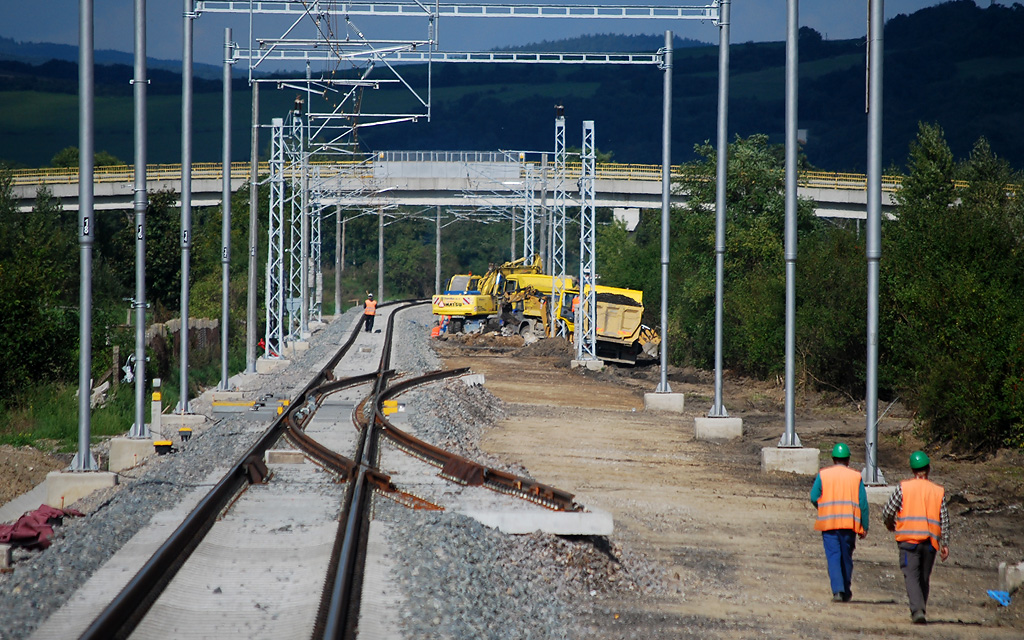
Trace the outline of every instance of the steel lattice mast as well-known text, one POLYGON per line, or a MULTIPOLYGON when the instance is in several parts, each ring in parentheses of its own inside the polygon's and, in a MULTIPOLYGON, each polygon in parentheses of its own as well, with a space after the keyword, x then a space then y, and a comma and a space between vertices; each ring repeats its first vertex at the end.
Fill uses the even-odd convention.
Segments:
POLYGON ((581 361, 596 360, 596 270, 595 251, 596 247, 594 191, 595 167, 594 121, 583 121, 582 157, 582 174, 580 180, 580 260, 579 283, 581 305, 579 309, 580 315, 575 319, 577 328, 577 360, 581 361))
MULTIPOLYGON (((566 179, 565 121, 562 107, 557 107, 554 131, 554 173, 553 206, 551 234, 551 252, 553 283, 550 310, 554 313, 563 295, 566 271, 565 258, 565 245, 566 209, 567 194, 565 189, 566 179)), ((566 338, 564 325, 558 325, 556 334, 566 338)))
POLYGON ((272 121, 271 134, 271 153, 269 163, 269 180, 270 190, 268 242, 268 262, 265 295, 266 316, 265 339, 265 358, 280 359, 283 352, 284 340, 284 257, 283 220, 284 198, 284 119, 275 117, 272 121))

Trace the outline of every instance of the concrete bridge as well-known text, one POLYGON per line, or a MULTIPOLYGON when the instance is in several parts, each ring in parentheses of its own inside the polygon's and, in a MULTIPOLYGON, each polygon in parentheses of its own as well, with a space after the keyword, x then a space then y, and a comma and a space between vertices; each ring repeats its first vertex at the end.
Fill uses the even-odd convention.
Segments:
MULTIPOLYGON (((555 186, 552 163, 526 162, 503 152, 474 152, 384 151, 362 162, 311 163, 310 167, 310 189, 323 207, 368 207, 385 203, 401 206, 434 206, 494 209, 525 206, 530 191, 535 204, 552 201, 555 186)), ((595 206, 625 209, 661 209, 661 165, 601 163, 596 165, 595 206)), ((818 217, 866 219, 867 178, 862 174, 803 172, 799 178, 799 196, 815 201, 818 217)), ((23 170, 13 171, 13 190, 21 211, 30 210, 38 189, 45 186, 66 210, 78 210, 78 168, 23 170)), ((94 210, 131 210, 133 206, 133 169, 130 165, 94 169, 94 210)), ((196 207, 219 205, 222 191, 222 168, 220 163, 194 163, 192 177, 192 205, 196 207)), ((147 182, 149 193, 164 190, 180 193, 181 165, 148 165, 147 182)), ((579 206, 577 184, 581 170, 579 163, 567 163, 567 207, 579 206)), ((234 192, 249 181, 250 163, 232 163, 231 187, 234 192)), ((893 208, 892 195, 899 185, 898 177, 883 177, 883 213, 893 208)), ((297 176, 297 168, 285 167, 285 180, 297 176)), ((265 178, 270 170, 268 163, 260 163, 258 173, 265 178)), ((672 203, 686 203, 686 194, 675 194, 672 203)), ((678 175, 680 168, 675 166, 672 175, 678 175)))

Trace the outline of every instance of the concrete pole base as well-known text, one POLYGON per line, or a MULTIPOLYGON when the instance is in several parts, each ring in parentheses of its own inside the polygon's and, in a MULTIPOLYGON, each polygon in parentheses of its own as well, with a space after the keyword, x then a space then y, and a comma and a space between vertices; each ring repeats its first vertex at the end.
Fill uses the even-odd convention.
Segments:
POLYGON ((570 365, 572 369, 585 367, 587 369, 593 371, 601 371, 604 367, 604 362, 598 359, 594 360, 574 360, 571 361, 570 365))
POLYGON ((1011 565, 1005 562, 1001 562, 999 566, 999 589, 1011 594, 1018 590, 1024 583, 1024 562, 1015 565, 1011 565))
POLYGON ((768 472, 773 471, 779 471, 807 475, 816 475, 819 469, 819 452, 818 448, 784 447, 762 447, 761 463, 762 471, 768 472))
POLYGON ((117 482, 117 475, 112 472, 89 471, 85 472, 55 471, 47 474, 46 483, 47 496, 45 504, 52 507, 63 509, 68 507, 73 503, 97 490, 115 486, 117 482))
POLYGON ((684 413, 685 400, 683 393, 648 392, 644 394, 644 409, 647 411, 660 411, 678 413, 684 413))
POLYGON ((698 440, 713 440, 732 439, 742 437, 743 433, 742 418, 722 417, 697 417, 695 420, 695 438, 698 440))
POLYGON ((134 467, 143 462, 146 458, 155 452, 152 438, 136 438, 121 437, 111 439, 108 464, 108 471, 117 472, 134 467))
POLYGON ((882 485, 876 485, 874 486, 865 486, 865 490, 867 497, 868 503, 873 505, 884 506, 896 488, 894 486, 882 485))
POLYGON ((256 374, 269 374, 281 367, 285 367, 290 364, 290 360, 284 359, 274 359, 263 357, 258 357, 256 363, 256 374))

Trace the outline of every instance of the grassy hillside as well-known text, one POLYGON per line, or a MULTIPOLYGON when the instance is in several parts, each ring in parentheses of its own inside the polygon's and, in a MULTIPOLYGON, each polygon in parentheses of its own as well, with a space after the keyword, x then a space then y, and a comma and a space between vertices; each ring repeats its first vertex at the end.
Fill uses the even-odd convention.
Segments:
MULTIPOLYGON (((595 120, 598 147, 623 162, 660 162, 663 73, 654 67, 548 65, 440 64, 434 66, 431 119, 362 130, 360 141, 368 149, 552 149, 553 106, 564 105, 567 119, 567 143, 578 147, 582 120, 595 120)), ((1024 5, 979 7, 970 0, 958 0, 893 19, 886 27, 884 85, 883 165, 902 165, 920 120, 942 125, 955 156, 966 156, 977 139, 985 135, 995 153, 1019 167, 1024 166, 1024 123, 1019 116, 1024 92, 1024 5)), ((863 40, 827 41, 811 29, 801 29, 799 127, 808 130, 807 157, 812 164, 833 171, 865 171, 866 137, 864 47, 863 40)), ((61 148, 78 143, 73 74, 43 66, 12 70, 0 64, 0 160, 23 166, 43 166, 61 148)), ((776 143, 784 139, 785 42, 733 44, 731 51, 729 137, 765 133, 776 143)), ((716 137, 718 46, 682 46, 675 52, 673 118, 673 162, 692 160, 694 145, 716 137)), ((130 68, 122 65, 97 72, 96 147, 126 160, 132 157, 130 68)), ((152 85, 150 100, 150 161, 177 162, 180 158, 180 84, 163 77, 152 85)), ((220 160, 220 86, 216 81, 196 81, 194 161, 220 160)), ((395 85, 382 85, 381 90, 365 92, 363 112, 424 112, 407 90, 395 85)), ((233 157, 239 160, 248 157, 250 94, 244 83, 237 83, 234 96, 233 157)), ((261 121, 284 116, 294 98, 295 90, 275 91, 264 85, 261 121)), ((404 66, 403 74, 422 96, 427 96, 427 69, 404 66)), ((639 40, 624 37, 616 48, 614 36, 597 36, 605 50, 637 48, 639 40)), ((564 50, 579 48, 580 42, 565 41, 564 50)), ((534 48, 553 50, 558 43, 544 43, 534 48)))

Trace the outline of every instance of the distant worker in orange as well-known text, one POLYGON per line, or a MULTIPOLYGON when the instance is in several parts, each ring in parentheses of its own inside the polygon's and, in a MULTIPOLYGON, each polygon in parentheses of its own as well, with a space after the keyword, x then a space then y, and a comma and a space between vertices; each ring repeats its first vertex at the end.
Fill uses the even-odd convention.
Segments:
POLYGON ((859 472, 849 468, 850 452, 846 443, 836 443, 832 451, 833 465, 821 470, 816 478, 810 494, 810 500, 818 512, 814 530, 821 531, 834 602, 849 602, 852 597, 851 585, 853 566, 852 558, 858 535, 862 540, 867 534, 869 525, 867 495, 859 472))
POLYGON ((363 317, 364 321, 364 328, 365 332, 372 332, 373 328, 376 311, 377 303, 372 293, 368 293, 365 301, 364 302, 364 313, 363 317))
POLYGON ((943 562, 949 557, 948 535, 949 519, 943 487, 929 480, 930 460, 924 451, 915 451, 910 455, 909 462, 914 477, 899 484, 882 510, 883 520, 888 530, 894 531, 899 551, 900 565, 904 575, 912 621, 916 624, 925 624, 930 578, 937 552, 943 562))

